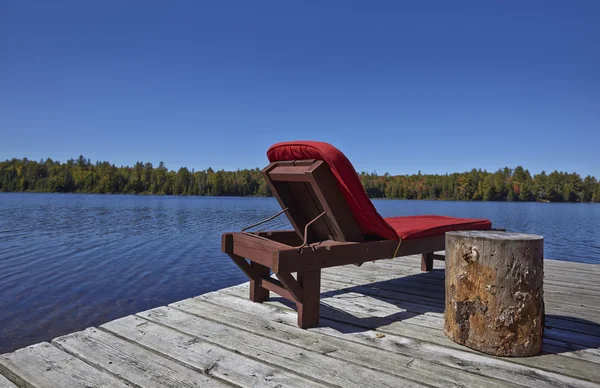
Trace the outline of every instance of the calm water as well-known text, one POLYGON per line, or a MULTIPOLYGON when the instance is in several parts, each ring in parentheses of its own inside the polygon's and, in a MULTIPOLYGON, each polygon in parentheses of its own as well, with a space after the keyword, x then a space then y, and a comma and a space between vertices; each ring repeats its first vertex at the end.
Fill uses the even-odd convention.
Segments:
MULTIPOLYGON (((129 314, 246 281, 242 273, 220 250, 220 235, 226 231, 234 231, 271 215, 280 210, 275 200, 266 198, 238 198, 115 196, 63 194, 0 194, 0 353, 92 326, 129 314)), ((537 233, 545 236, 545 257, 556 259, 600 264, 600 205, 574 204, 494 203, 380 200, 374 202, 382 215, 434 214, 490 218, 496 227, 505 227, 512 231, 537 233)), ((272 228, 288 228, 285 217, 273 222, 272 228)))

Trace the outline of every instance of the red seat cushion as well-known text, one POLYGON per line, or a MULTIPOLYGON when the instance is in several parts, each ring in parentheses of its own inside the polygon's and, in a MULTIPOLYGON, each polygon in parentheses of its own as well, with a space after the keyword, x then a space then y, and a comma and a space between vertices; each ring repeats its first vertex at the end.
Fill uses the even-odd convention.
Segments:
POLYGON ((385 220, 396 232, 402 239, 413 239, 441 235, 448 231, 471 230, 489 230, 492 225, 490 221, 485 219, 478 219, 460 218, 432 215, 423 215, 421 216, 406 216, 386 218, 385 220))
POLYGON ((484 229, 491 229, 491 222, 487 220, 457 218, 434 216, 397 217, 385 219, 378 213, 368 196, 353 166, 342 152, 328 143, 311 141, 292 141, 278 143, 270 147, 267 152, 267 156, 270 162, 313 159, 325 161, 329 166, 344 197, 362 233, 390 240, 401 238, 414 238, 437 235, 453 230, 484 229))

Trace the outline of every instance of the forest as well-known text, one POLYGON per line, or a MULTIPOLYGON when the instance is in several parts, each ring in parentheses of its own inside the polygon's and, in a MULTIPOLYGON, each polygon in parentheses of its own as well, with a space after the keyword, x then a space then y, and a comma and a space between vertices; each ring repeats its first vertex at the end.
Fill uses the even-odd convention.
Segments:
MULTIPOLYGON (((116 166, 106 161, 94 163, 82 156, 62 163, 49 158, 38 162, 26 159, 13 159, 0 162, 0 192, 41 192, 119 194, 189 195, 202 196, 270 196, 270 192, 264 181, 259 168, 230 171, 208 169, 196 171, 183 167, 177 171, 169 170, 162 161, 155 167, 150 163, 137 162, 134 166, 116 166)), ((493 172, 477 169, 465 172, 440 175, 428 174, 396 175, 361 172, 359 176, 370 198, 496 201, 588 202, 600 202, 600 183, 595 177, 589 176, 582 178, 579 174, 554 171, 548 174, 544 171, 534 175, 519 165, 513 169, 506 167, 493 172)))

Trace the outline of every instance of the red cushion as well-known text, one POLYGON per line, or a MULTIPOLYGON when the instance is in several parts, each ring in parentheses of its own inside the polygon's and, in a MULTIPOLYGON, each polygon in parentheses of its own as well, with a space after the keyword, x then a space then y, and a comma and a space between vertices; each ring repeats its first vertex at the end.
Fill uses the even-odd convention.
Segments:
POLYGON ((392 240, 399 239, 394 229, 386 223, 376 210, 366 193, 354 168, 343 153, 328 143, 311 141, 294 141, 278 143, 270 147, 267 152, 267 156, 270 162, 281 161, 313 159, 325 161, 329 166, 346 201, 362 233, 392 240))
POLYGON ((329 166, 344 197, 362 233, 366 235, 371 235, 390 240, 395 240, 399 238, 414 238, 439 235, 451 230, 485 229, 491 229, 491 222, 487 220, 455 218, 438 216, 425 216, 397 217, 384 219, 377 211, 368 196, 355 170, 350 162, 342 152, 328 143, 311 141, 278 142, 267 150, 267 156, 270 162, 313 159, 325 161, 329 166))
POLYGON ((492 225, 490 221, 485 219, 478 219, 460 218, 432 215, 425 215, 421 216, 406 216, 385 218, 385 220, 396 232, 402 239, 413 239, 441 235, 448 231, 471 230, 486 230, 490 229, 492 225))

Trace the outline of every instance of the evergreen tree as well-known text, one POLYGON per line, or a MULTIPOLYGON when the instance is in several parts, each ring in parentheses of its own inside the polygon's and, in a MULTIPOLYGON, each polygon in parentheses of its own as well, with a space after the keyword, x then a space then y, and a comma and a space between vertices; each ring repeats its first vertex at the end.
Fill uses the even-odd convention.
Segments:
MULTIPOLYGON (((118 167, 108 162, 92 162, 81 154, 77 159, 70 159, 63 163, 48 158, 38 162, 25 159, 13 159, 0 162, 0 191, 6 192, 23 191, 53 192, 155 194, 196 195, 262 196, 271 195, 259 168, 233 171, 215 171, 211 168, 199 171, 190 171, 183 166, 177 172, 168 170, 162 161, 155 169, 151 163, 136 162, 133 167, 125 166, 118 167)), ((579 174, 554 171, 548 175, 544 171, 534 176, 520 165, 513 170, 507 167, 492 173, 475 169, 467 172, 439 175, 417 173, 412 175, 394 175, 361 172, 359 178, 370 198, 395 198, 412 199, 532 201, 600 202, 600 183, 595 177, 587 176, 583 180, 579 174)))

